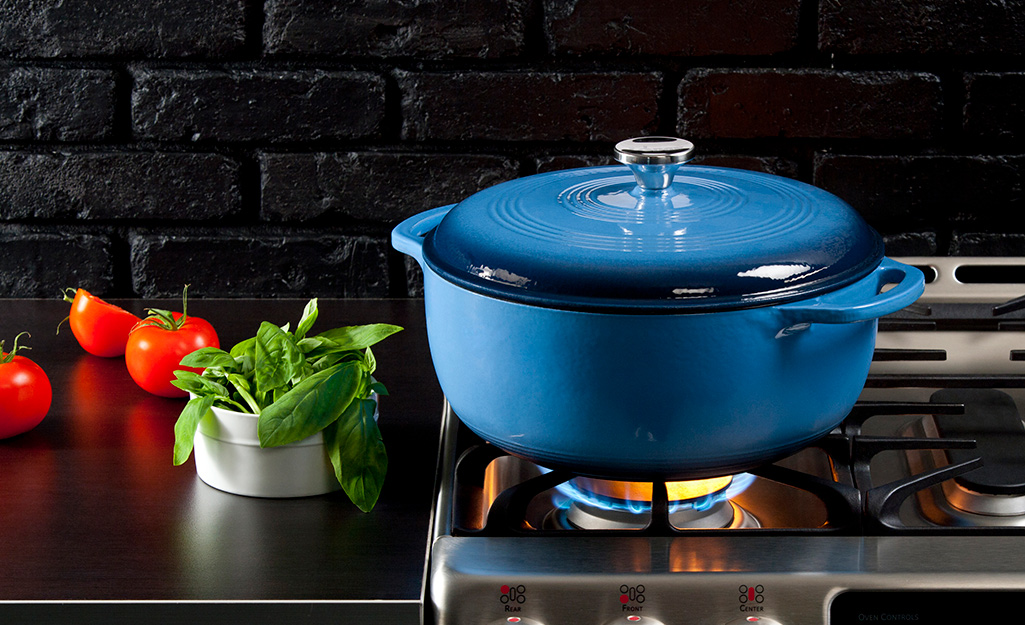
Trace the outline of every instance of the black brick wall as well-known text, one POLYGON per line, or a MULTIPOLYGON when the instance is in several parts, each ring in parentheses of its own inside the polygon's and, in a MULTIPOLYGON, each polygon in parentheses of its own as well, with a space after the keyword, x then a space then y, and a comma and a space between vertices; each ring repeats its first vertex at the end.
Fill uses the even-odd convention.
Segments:
POLYGON ((642 134, 679 134, 697 141, 703 163, 765 171, 818 184, 846 199, 886 236, 889 254, 1025 254, 1025 0, 692 0, 674 5, 652 0, 224 0, 10 0, 0 3, 0 297, 53 296, 64 286, 82 286, 105 296, 174 296, 187 281, 194 296, 404 296, 419 293, 419 270, 387 244, 391 226, 410 214, 458 200, 483 187, 530 173, 607 163, 615 140, 642 134))

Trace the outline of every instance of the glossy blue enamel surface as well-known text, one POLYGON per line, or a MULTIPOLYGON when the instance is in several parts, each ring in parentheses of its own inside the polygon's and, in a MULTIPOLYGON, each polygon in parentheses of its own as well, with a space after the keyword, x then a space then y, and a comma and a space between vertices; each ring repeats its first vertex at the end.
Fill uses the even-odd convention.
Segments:
POLYGON ((734 473, 788 455, 830 431, 851 409, 864 384, 873 353, 877 318, 908 306, 922 293, 924 280, 919 270, 885 259, 860 280, 816 297, 781 305, 712 312, 687 312, 676 314, 597 313, 530 305, 482 294, 442 277, 425 264, 421 246, 451 207, 444 207, 407 219, 392 232, 395 248, 415 256, 424 268, 425 299, 430 347, 439 382, 456 413, 469 428, 497 446, 551 468, 564 467, 592 476, 625 479, 687 479, 734 473), (887 283, 898 284, 883 292, 887 283))
MULTIPOLYGON (((588 475, 629 479, 685 479, 733 473, 789 454, 833 429, 852 407, 864 383, 873 352, 877 321, 836 324, 804 323, 789 331, 795 320, 776 307, 681 315, 621 315, 588 313, 527 306, 471 292, 427 272, 425 286, 429 341, 440 384, 456 413, 468 427, 497 446, 551 468, 566 467, 588 475)), ((850 287, 864 294, 874 291, 877 280, 872 276, 850 287)))
POLYGON ((582 310, 726 310, 794 301, 843 287, 869 274, 883 256, 882 240, 847 204, 823 190, 792 180, 749 171, 695 166, 680 166, 670 187, 663 191, 641 191, 627 166, 614 166, 547 173, 515 180, 484 190, 458 204, 424 240, 423 259, 432 270, 449 281, 482 294, 535 305, 582 310))

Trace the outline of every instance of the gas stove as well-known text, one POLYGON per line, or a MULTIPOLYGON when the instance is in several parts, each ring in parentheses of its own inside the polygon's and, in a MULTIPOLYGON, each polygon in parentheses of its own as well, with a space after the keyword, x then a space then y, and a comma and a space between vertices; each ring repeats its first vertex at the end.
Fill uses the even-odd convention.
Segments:
POLYGON ((1025 259, 903 258, 927 273, 926 293, 916 304, 881 321, 874 364, 861 398, 842 425, 815 444, 782 461, 739 475, 689 482, 649 484, 596 480, 536 466, 479 440, 445 406, 441 474, 430 569, 430 597, 437 625, 565 623, 669 624, 785 623, 948 622, 969 600, 976 620, 1005 618, 1025 596, 1025 297, 1025 259))

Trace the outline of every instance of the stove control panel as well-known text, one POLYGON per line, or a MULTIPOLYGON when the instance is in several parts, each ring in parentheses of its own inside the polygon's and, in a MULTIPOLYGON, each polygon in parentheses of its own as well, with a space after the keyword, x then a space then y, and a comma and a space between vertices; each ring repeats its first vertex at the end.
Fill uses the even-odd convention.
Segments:
POLYGON ((1025 542, 1020 534, 968 536, 787 536, 731 535, 727 541, 714 536, 695 536, 664 541, 643 537, 611 541, 581 537, 577 540, 443 538, 436 542, 430 587, 436 625, 558 625, 566 623, 616 625, 951 625, 967 605, 977 623, 1001 622, 1025 609, 1025 542), (533 570, 521 570, 526 562, 533 570))

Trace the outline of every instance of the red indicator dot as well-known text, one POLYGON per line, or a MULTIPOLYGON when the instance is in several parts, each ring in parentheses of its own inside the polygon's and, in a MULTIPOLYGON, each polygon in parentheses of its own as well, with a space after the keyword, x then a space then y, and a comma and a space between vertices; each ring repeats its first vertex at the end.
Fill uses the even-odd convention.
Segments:
POLYGON ((749 622, 756 622, 760 620, 760 617, 750 616, 745 619, 749 622))
POLYGON ((512 623, 517 623, 521 622, 521 618, 519 617, 512 616, 507 618, 507 622, 512 623))
POLYGON ((629 621, 634 622, 640 621, 642 617, 634 615, 632 615, 627 617, 628 622, 629 621))
POLYGON ((620 597, 620 602, 624 604, 628 603, 629 599, 628 595, 624 594, 623 593, 620 597))
POLYGON ((510 591, 510 587, 507 585, 502 585, 500 588, 500 593, 503 594, 508 594, 510 591))
POLYGON ((749 601, 754 601, 755 599, 756 592, 754 587, 749 587, 748 590, 748 597, 749 601))

